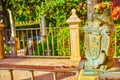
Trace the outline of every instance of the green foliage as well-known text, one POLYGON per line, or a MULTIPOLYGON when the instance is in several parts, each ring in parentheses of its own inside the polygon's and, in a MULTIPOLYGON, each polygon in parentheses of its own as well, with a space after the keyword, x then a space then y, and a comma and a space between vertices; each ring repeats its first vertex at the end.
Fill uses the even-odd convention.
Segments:
MULTIPOLYGON (((3 8, 7 10, 8 8, 12 10, 14 17, 14 18, 16 22, 29 21, 36 21, 40 22, 41 20, 41 16, 45 15, 46 19, 46 26, 48 27, 56 27, 65 26, 66 24, 66 20, 70 17, 71 13, 71 11, 74 7, 77 11, 77 15, 82 19, 82 23, 81 26, 83 26, 86 22, 87 13, 87 9, 86 0, 6 0, 6 3, 3 8)), ((52 45, 54 45, 54 55, 58 55, 62 56, 71 55, 68 53, 70 53, 68 41, 69 35, 69 30, 65 28, 66 29, 61 29, 57 31, 58 30, 54 30, 51 28, 48 36, 49 46, 49 47, 52 51, 52 45), (52 33, 54 34, 53 39, 54 37, 54 44, 52 44, 52 33)), ((117 28, 117 55, 120 55, 120 34, 120 29, 118 26, 117 28)), ((80 43, 81 54, 84 55, 83 38, 83 33, 80 29, 81 34, 80 43)), ((40 55, 42 55, 43 50, 42 43, 40 43, 39 46, 40 51, 40 55)), ((48 49, 47 48, 47 42, 44 42, 44 50, 48 49)), ((37 47, 33 55, 38 55, 38 49, 37 47)), ((100 0, 104 2, 108 2, 111 0, 100 0)), ((116 21, 114 22, 118 23, 118 21, 116 21)), ((33 27, 32 25, 31 27, 33 27)))
POLYGON ((85 56, 84 47, 84 33, 81 27, 80 29, 80 54, 83 58, 85 56))
POLYGON ((116 33, 117 39, 117 44, 116 49, 117 53, 116 51, 116 56, 120 56, 120 25, 118 25, 116 26, 117 30, 116 28, 117 35, 116 33))
MULTIPOLYGON (((50 35, 46 36, 47 40, 43 42, 43 46, 42 43, 39 43, 39 49, 40 55, 43 55, 43 50, 46 51, 44 50, 48 50, 48 46, 50 51, 51 50, 53 55, 56 56, 69 56, 70 54, 70 46, 69 39, 70 33, 68 28, 61 28, 57 30, 57 29, 50 28, 49 30, 49 34, 50 35), (53 40, 53 44, 52 42, 53 40)), ((34 55, 38 55, 38 48, 36 47, 34 54, 34 55)))
POLYGON ((11 47, 9 46, 5 46, 5 50, 7 51, 10 51, 11 49, 11 47))
MULTIPOLYGON (((55 27, 66 26, 66 22, 68 18, 69 18, 71 14, 71 11, 74 7, 77 11, 77 15, 82 19, 82 25, 84 25, 86 21, 87 11, 86 0, 16 0, 18 1, 14 0, 12 0, 7 2, 6 9, 8 8, 12 10, 14 16, 14 20, 17 22, 30 21, 36 21, 40 22, 41 21, 41 17, 44 15, 45 15, 46 21, 46 26, 49 27, 55 27)), ((68 41, 67 37, 68 39, 69 35, 69 30, 65 29, 60 29, 59 32, 60 33, 54 31, 54 52, 55 54, 53 55, 58 55, 62 56, 71 55, 68 53, 70 53, 68 41), (59 33, 58 34, 55 34, 55 33, 59 33)), ((50 35, 48 35, 49 43, 50 41, 49 46, 53 45, 52 44, 51 39, 50 37, 52 36, 50 32, 50 35)), ((37 53, 38 49, 36 49, 36 51, 37 53)), ((43 43, 46 45, 46 42, 43 43)), ((45 45, 44 48, 46 48, 45 45)), ((39 48, 42 49, 42 47, 39 48)), ((41 43, 40 46, 42 45, 41 43)), ((35 54, 36 56, 36 52, 35 54)))
POLYGON ((58 42, 58 45, 57 45, 59 53, 58 54, 58 55, 63 56, 69 56, 70 54, 70 45, 69 41, 70 31, 69 32, 68 28, 62 28, 64 29, 60 29, 58 35, 58 40, 57 38, 58 42))
POLYGON ((112 0, 100 0, 103 2, 110 2, 112 0))
POLYGON ((69 17, 72 9, 75 8, 76 8, 77 12, 79 17, 84 20, 85 19, 86 19, 87 12, 85 0, 26 0, 28 1, 24 0, 9 0, 11 1, 6 1, 5 9, 9 9, 8 8, 12 10, 14 17, 15 21, 19 22, 24 21, 38 20, 36 21, 40 22, 41 18, 41 16, 46 15, 46 26, 51 27, 51 26, 53 27, 66 25, 66 21, 69 17))

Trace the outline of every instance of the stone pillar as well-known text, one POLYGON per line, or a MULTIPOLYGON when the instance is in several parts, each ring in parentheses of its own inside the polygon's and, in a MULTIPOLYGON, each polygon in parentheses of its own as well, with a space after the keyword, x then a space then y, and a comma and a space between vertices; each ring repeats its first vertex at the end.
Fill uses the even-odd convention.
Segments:
POLYGON ((70 31, 70 35, 71 49, 71 56, 70 57, 71 61, 80 61, 81 60, 80 53, 80 40, 79 29, 79 25, 81 21, 76 14, 76 10, 74 9, 72 9, 72 14, 69 19, 68 19, 66 23, 70 24, 69 25, 70 31))
POLYGON ((4 47, 3 36, 2 31, 4 27, 4 25, 2 24, 0 24, 0 59, 3 59, 4 57, 4 47))

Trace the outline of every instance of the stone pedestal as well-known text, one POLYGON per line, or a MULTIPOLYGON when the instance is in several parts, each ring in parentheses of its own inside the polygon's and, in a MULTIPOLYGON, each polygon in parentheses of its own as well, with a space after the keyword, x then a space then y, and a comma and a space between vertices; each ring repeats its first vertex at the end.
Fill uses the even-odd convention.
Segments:
POLYGON ((120 71, 115 71, 117 72, 112 71, 114 72, 109 72, 102 74, 99 75, 97 79, 98 80, 120 80, 120 71))
POLYGON ((80 71, 79 80, 97 80, 95 79, 99 76, 89 75, 84 75, 84 70, 82 70, 80 71))
POLYGON ((2 29, 3 31, 4 25, 2 24, 0 24, 0 59, 3 59, 4 57, 4 47, 3 36, 2 29))

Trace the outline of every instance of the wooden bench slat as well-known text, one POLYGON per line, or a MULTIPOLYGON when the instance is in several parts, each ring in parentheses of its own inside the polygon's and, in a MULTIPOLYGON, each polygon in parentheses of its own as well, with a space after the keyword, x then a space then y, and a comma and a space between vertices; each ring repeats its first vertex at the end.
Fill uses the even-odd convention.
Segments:
POLYGON ((43 71, 54 72, 71 72, 74 71, 72 72, 80 70, 80 68, 73 66, 44 66, 30 65, 21 65, 7 64, 0 64, 0 69, 9 70, 32 70, 37 71, 35 70, 39 71, 43 71))

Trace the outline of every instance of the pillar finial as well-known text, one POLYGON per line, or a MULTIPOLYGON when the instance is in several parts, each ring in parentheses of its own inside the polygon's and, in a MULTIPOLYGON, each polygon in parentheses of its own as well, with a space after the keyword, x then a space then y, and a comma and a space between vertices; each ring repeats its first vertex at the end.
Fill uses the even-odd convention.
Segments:
POLYGON ((74 9, 71 10, 72 14, 76 14, 76 10, 74 9))
POLYGON ((76 11, 77 10, 73 9, 71 10, 72 14, 69 18, 66 23, 70 24, 74 24, 82 22, 81 21, 81 19, 77 16, 76 11))

